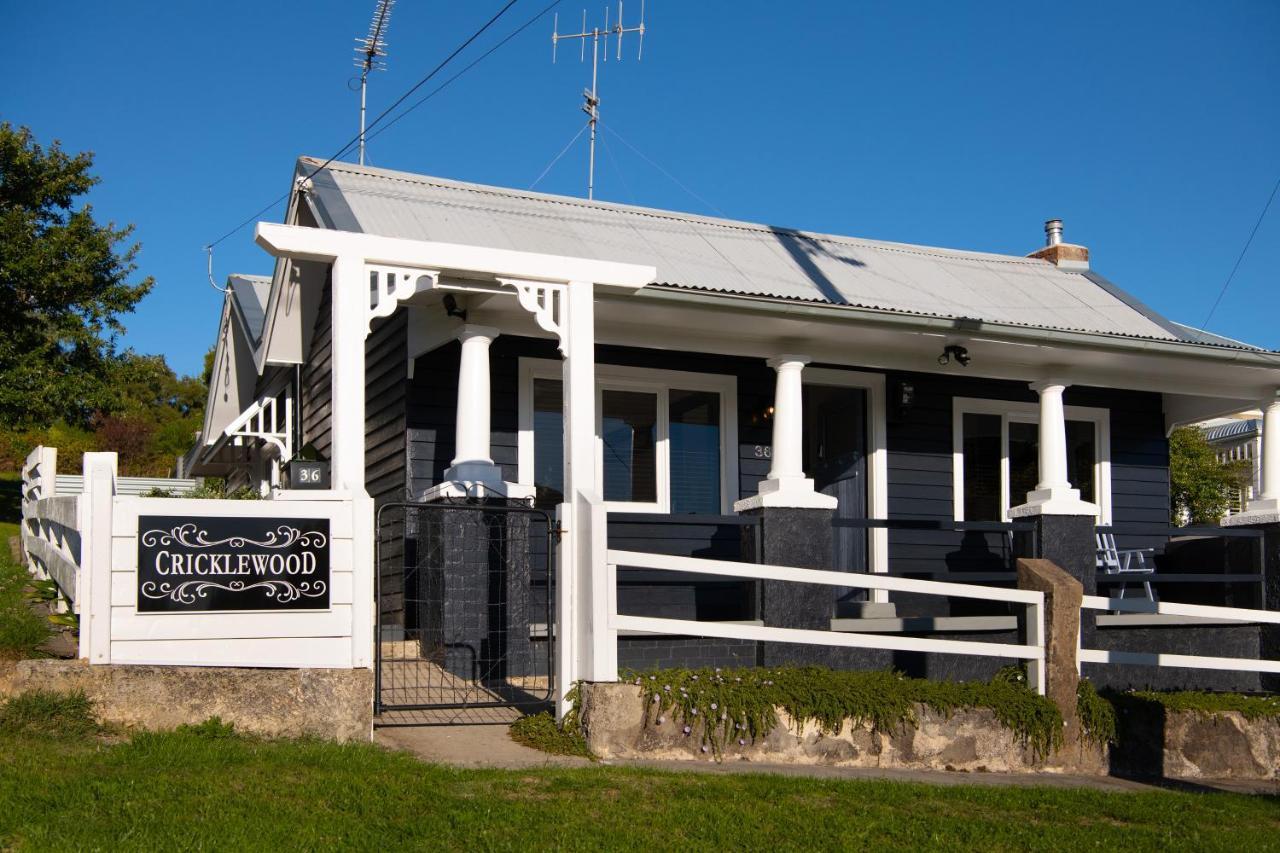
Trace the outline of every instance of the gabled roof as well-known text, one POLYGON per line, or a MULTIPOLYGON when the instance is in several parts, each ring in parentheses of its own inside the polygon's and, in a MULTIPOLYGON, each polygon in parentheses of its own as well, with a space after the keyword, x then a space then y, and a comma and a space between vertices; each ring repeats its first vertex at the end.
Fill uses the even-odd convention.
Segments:
POLYGON ((265 311, 272 280, 270 276, 233 274, 228 277, 228 287, 233 308, 250 342, 255 349, 261 341, 265 317, 265 311))
MULTIPOLYGON (((304 199, 322 227, 404 238, 446 242, 656 265, 658 286, 749 296, 823 303, 915 315, 1251 349, 1255 348, 1172 323, 1093 272, 1066 270, 1040 259, 911 245, 813 233, 751 223, 473 184, 334 161, 313 177, 304 199)), ((297 175, 310 175, 323 161, 305 157, 298 161, 297 175)))

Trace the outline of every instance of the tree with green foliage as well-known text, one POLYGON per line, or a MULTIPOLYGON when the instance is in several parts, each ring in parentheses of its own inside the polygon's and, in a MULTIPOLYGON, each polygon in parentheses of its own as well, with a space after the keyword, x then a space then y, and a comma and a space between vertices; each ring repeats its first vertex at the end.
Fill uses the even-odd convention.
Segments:
POLYGON ((91 205, 77 201, 100 181, 91 171, 92 153, 66 154, 56 140, 46 150, 35 141, 30 130, 0 123, 0 426, 47 426, 59 421, 85 426, 94 413, 110 409, 116 338, 123 329, 119 317, 131 311, 153 286, 151 277, 132 282, 139 245, 127 243, 134 227, 96 222, 91 205))
POLYGON ((1172 521, 1176 524, 1184 523, 1217 525, 1227 511, 1230 490, 1240 488, 1247 482, 1251 473, 1248 461, 1220 462, 1202 431, 1194 427, 1179 427, 1170 436, 1170 476, 1172 521))

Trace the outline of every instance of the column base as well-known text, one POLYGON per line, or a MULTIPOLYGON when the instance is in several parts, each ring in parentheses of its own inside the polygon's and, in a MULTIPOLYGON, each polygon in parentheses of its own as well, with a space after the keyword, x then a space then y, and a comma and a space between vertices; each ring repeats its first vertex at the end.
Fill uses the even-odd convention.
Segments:
POLYGON ((1100 511, 1098 506, 1081 500, 1079 490, 1071 487, 1052 487, 1032 491, 1027 494, 1027 502, 1022 505, 1011 507, 1008 514, 1012 518, 1022 518, 1046 515, 1067 516, 1086 516, 1097 517, 1100 511))
POLYGON ((492 463, 474 461, 457 463, 444 471, 444 480, 426 491, 420 500, 427 502, 444 499, 463 498, 500 498, 522 500, 533 498, 536 487, 503 481, 499 467, 492 463))
POLYGON ((1223 519, 1221 523, 1222 527, 1243 526, 1280 523, 1280 500, 1274 499, 1263 499, 1249 502, 1247 508, 1244 512, 1223 519))
POLYGON ((839 503, 835 497, 816 492, 813 479, 801 477, 770 478, 760 482, 757 495, 734 502, 734 510, 739 513, 764 507, 822 509, 835 509, 839 503))

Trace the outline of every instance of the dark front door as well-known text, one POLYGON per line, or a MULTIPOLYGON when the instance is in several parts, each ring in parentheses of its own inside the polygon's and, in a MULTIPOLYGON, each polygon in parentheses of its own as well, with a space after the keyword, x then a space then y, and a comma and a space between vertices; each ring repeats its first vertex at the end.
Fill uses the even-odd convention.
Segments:
MULTIPOLYGON (((806 384, 804 391, 805 472, 814 479, 817 491, 838 498, 837 519, 863 519, 867 517, 867 442, 866 393, 865 389, 806 384)), ((867 529, 835 525, 832 530, 835 571, 867 572, 867 529)), ((846 597, 852 601, 864 601, 863 591, 855 590, 846 597)))

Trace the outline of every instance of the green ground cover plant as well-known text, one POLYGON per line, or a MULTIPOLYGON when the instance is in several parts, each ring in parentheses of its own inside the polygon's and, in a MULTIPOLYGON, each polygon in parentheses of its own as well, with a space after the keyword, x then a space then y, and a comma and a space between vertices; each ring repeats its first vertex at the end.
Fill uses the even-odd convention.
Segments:
POLYGON ((1280 800, 1273 796, 1163 791, 1133 793, 1066 788, 912 784, 872 780, 813 779, 760 774, 701 774, 600 766, 519 770, 465 770, 432 765, 367 744, 340 745, 312 740, 265 740, 238 735, 223 724, 207 723, 168 733, 88 733, 52 737, 26 726, 0 726, 0 849, 223 850, 365 849, 576 850, 776 849, 1135 850, 1280 850, 1280 800))
POLYGON ((576 756, 595 759, 582 735, 571 726, 561 727, 550 713, 542 712, 537 714, 522 717, 511 725, 509 731, 511 738, 518 743, 550 754, 576 756))
POLYGON ((1117 718, 1115 706, 1104 697, 1099 694, 1091 682, 1082 678, 1077 686, 1077 712, 1085 738, 1099 745, 1113 745, 1117 743, 1117 718))
POLYGON ((1280 694, 1250 695, 1235 693, 1216 693, 1201 691, 1135 691, 1115 697, 1117 702, 1137 702, 1158 704, 1171 712, 1192 712, 1207 715, 1224 712, 1239 712, 1247 719, 1251 720, 1280 718, 1280 694))
POLYGON ((1063 721, 1055 704, 1026 687, 1025 676, 1018 667, 1006 668, 988 682, 950 682, 911 678, 891 671, 839 671, 813 666, 796 667, 723 669, 671 669, 625 673, 622 678, 642 687, 649 725, 673 725, 698 738, 707 750, 719 756, 726 743, 746 744, 764 736, 778 723, 775 708, 782 708, 797 726, 813 721, 827 734, 840 734, 847 720, 870 725, 875 731, 894 732, 916 724, 916 707, 921 704, 941 714, 980 708, 992 710, 1000 722, 1040 756, 1061 746, 1063 721))

